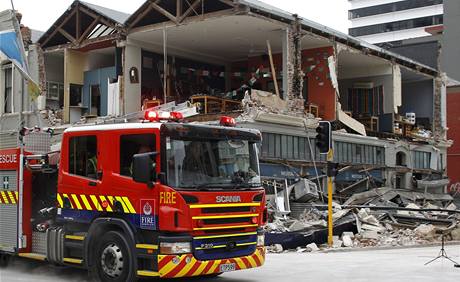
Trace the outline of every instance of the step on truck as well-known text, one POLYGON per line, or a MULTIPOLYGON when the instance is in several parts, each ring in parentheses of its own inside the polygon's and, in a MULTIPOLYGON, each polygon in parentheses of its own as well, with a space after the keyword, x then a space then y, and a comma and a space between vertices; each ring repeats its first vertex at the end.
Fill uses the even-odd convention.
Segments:
POLYGON ((260 131, 236 128, 232 118, 222 117, 220 125, 206 125, 181 122, 181 113, 147 111, 140 122, 77 126, 66 129, 62 135, 60 150, 51 152, 50 139, 52 132, 35 129, 1 135, 0 150, 0 266, 5 267, 12 255, 62 265, 87 269, 92 277, 101 281, 133 281, 141 277, 155 277, 168 278, 218 275, 222 273, 261 266, 265 259, 264 236, 261 228, 267 219, 264 190, 261 185, 257 151, 261 141, 260 131))

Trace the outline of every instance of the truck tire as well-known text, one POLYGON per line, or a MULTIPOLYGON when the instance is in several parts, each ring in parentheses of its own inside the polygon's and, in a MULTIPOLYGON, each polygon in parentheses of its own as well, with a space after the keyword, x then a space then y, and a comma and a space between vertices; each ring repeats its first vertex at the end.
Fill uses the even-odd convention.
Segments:
POLYGON ((0 268, 6 268, 8 266, 10 259, 10 255, 0 253, 0 268))
POLYGON ((128 241, 122 233, 115 231, 110 231, 102 235, 100 241, 96 245, 94 261, 91 271, 92 276, 96 280, 104 282, 113 282, 136 281, 137 279, 135 269, 135 257, 129 246, 130 246, 128 241))

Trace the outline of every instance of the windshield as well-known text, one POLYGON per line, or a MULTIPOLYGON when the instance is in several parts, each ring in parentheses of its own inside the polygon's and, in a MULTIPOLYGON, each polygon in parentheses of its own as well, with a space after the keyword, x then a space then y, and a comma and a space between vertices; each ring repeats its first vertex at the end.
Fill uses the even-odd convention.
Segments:
POLYGON ((167 173, 168 185, 172 187, 183 188, 218 188, 247 187, 247 188, 260 186, 259 168, 257 154, 257 148, 255 143, 242 140, 197 140, 187 141, 168 138, 166 139, 167 159, 167 173))

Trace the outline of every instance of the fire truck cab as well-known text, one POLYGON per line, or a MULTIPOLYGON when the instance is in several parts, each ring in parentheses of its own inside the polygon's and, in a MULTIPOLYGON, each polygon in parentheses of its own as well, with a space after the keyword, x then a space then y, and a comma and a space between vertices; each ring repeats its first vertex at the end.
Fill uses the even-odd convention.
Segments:
MULTIPOLYGON (((153 122, 108 124, 72 127, 63 132, 60 152, 38 152, 26 143, 31 142, 38 133, 26 133, 16 148, 6 148, 0 144, 0 191, 0 264, 5 266, 12 255, 45 261, 55 264, 85 268, 100 281, 133 281, 140 277, 159 277, 170 278, 209 275, 261 266, 265 257, 264 241, 261 227, 266 221, 265 193, 260 181, 257 149, 262 137, 259 131, 218 125, 206 125, 162 121, 157 114, 148 113, 145 118, 153 122)), ((223 119, 224 125, 232 119, 223 119)), ((42 137, 47 133, 39 132, 42 137)))

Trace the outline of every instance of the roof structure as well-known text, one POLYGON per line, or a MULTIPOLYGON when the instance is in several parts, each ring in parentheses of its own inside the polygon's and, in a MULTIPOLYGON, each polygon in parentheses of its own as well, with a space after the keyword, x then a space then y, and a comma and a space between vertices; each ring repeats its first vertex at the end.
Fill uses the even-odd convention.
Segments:
POLYGON ((120 24, 124 24, 124 23, 130 16, 130 14, 111 9, 101 6, 97 5, 87 2, 80 1, 80 3, 81 3, 97 12, 102 15, 106 16, 108 18, 112 19, 112 20, 117 22, 120 24))
POLYGON ((129 16, 129 14, 124 13, 107 8, 77 0, 75 0, 70 6, 55 22, 40 38, 38 42, 43 49, 54 48, 62 46, 81 47, 88 43, 95 41, 102 41, 106 39, 113 39, 120 35, 123 30, 123 23, 129 16))

